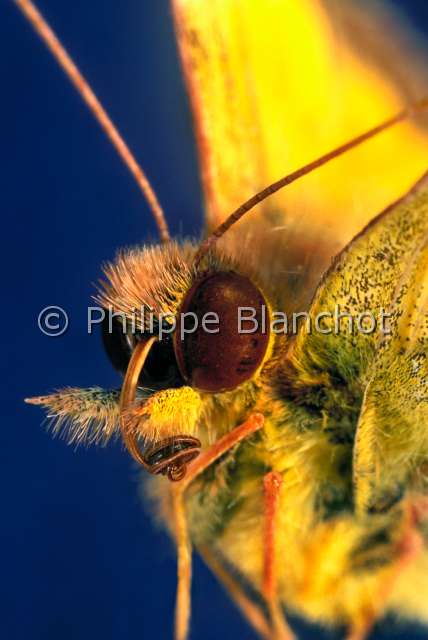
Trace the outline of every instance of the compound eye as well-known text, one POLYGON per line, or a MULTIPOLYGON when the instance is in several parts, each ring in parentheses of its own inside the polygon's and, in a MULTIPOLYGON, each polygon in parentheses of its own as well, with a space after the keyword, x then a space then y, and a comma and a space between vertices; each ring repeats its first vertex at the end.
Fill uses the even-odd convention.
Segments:
POLYGON ((133 351, 136 344, 136 336, 124 330, 122 322, 116 317, 111 318, 111 323, 108 315, 108 311, 106 311, 101 326, 103 346, 108 357, 114 368, 121 373, 125 374, 133 351))
MULTIPOLYGON (((154 343, 148 355, 139 378, 139 386, 158 390, 183 386, 183 380, 177 366, 171 337, 167 336, 162 341, 154 343)), ((106 353, 114 368, 125 376, 132 353, 143 334, 123 330, 122 319, 114 316, 110 320, 107 310, 102 325, 102 339, 106 353)))
POLYGON ((186 295, 181 308, 174 337, 174 347, 178 366, 183 377, 192 387, 205 391, 214 392, 230 390, 250 379, 261 365, 267 349, 269 338, 269 320, 266 302, 261 292, 249 279, 233 272, 225 272, 208 275, 196 282, 186 295), (218 318, 218 325, 204 321, 210 319, 218 318), (239 321, 252 315, 254 321, 239 321), (198 321, 196 330, 191 329, 196 325, 195 315, 198 321), (217 333, 211 332, 217 329, 217 333))

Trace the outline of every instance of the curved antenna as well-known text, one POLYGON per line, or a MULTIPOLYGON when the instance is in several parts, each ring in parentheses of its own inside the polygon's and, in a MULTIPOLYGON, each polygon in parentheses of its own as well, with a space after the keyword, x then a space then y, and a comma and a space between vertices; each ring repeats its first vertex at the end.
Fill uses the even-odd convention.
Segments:
POLYGON ((288 185, 362 143, 398 123, 415 114, 428 108, 428 96, 427 96, 399 112, 394 116, 375 127, 356 137, 326 154, 304 166, 266 187, 247 200, 228 216, 225 221, 216 228, 202 243, 196 253, 194 260, 196 266, 199 264, 204 256, 218 240, 222 236, 237 222, 254 207, 261 202, 284 187, 288 185))
POLYGON ((33 3, 29 0, 14 0, 19 8, 51 52, 79 93, 102 128, 136 181, 150 208, 157 226, 162 242, 170 241, 170 236, 164 213, 152 188, 144 172, 93 91, 69 55, 43 17, 33 3))

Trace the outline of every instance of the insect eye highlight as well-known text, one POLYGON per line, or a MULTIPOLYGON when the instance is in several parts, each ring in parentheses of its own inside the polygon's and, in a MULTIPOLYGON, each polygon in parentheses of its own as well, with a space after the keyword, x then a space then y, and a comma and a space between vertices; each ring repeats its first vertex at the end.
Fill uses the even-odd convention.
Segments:
MULTIPOLYGON (((174 336, 174 348, 179 370, 188 384, 203 391, 216 392, 231 390, 252 377, 263 361, 269 341, 269 333, 262 325, 263 306, 266 315, 267 311, 266 302, 261 292, 249 279, 234 272, 222 272, 207 275, 196 282, 186 295, 179 314, 194 314, 198 319, 197 329, 186 334, 186 324, 178 323, 174 336), (239 322, 239 307, 249 307, 254 315, 256 330, 249 333, 242 332, 239 322), (218 333, 208 332, 201 322, 207 313, 214 313, 218 319, 218 333)), ((265 322, 267 328, 270 322, 265 322)))
MULTIPOLYGON (((158 390, 183 386, 184 382, 177 365, 171 337, 166 335, 162 340, 154 343, 148 355, 139 378, 139 386, 158 390)), ((124 375, 128 367, 129 362, 136 345, 144 334, 128 332, 123 330, 122 320, 114 316, 111 320, 111 332, 110 328, 110 319, 107 311, 101 326, 103 344, 107 355, 114 368, 124 375)))

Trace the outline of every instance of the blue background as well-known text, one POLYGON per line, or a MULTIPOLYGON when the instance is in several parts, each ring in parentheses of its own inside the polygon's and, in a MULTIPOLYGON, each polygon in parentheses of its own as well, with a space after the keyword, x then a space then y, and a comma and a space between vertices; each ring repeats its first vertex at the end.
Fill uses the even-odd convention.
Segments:
MULTIPOLYGON (((2 400, 0 483, 2 491, 0 609, 0 637, 9 640, 68 640, 170 638, 175 584, 174 554, 166 535, 152 524, 137 495, 137 472, 118 443, 103 449, 66 447, 62 441, 51 439, 41 426, 41 410, 24 405, 21 399, 64 386, 118 386, 118 379, 106 359, 98 337, 86 334, 86 310, 102 262, 113 257, 117 248, 156 236, 156 231, 136 186, 67 80, 9 0, 0 1, 0 60, 2 95, 0 105, 1 151, 0 193, 3 243, 1 336, 2 400), (37 329, 36 318, 41 308, 54 304, 64 307, 70 315, 70 330, 62 338, 47 338, 37 329)), ((40 0, 39 5, 75 58, 143 164, 165 208, 173 233, 199 233, 202 209, 190 118, 179 70, 167 0, 89 0, 40 0)), ((254 638, 207 570, 196 560, 193 594, 193 638, 254 638)), ((422 30, 428 31, 428 9, 425 1, 396 2, 422 30)), ((423 638, 428 632, 388 624, 377 631, 376 637, 423 638)), ((321 637, 307 630, 304 637, 321 637)))

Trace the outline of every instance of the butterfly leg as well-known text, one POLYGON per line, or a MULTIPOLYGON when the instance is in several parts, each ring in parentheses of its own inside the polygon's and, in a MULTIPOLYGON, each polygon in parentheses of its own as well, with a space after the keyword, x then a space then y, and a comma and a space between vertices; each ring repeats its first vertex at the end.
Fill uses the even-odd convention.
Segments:
POLYGON ((423 519, 428 517, 428 502, 426 498, 410 500, 405 508, 403 532, 397 544, 397 559, 383 582, 379 591, 377 600, 372 609, 366 613, 358 623, 351 627, 345 640, 366 640, 370 634, 375 623, 381 615, 397 580, 410 563, 417 557, 424 547, 424 542, 422 537, 417 528, 417 524, 423 519))
POLYGON ((282 476, 277 472, 273 471, 265 475, 264 480, 264 497, 265 523, 263 593, 267 602, 270 614, 273 635, 272 636, 274 640, 292 640, 294 635, 287 623, 281 610, 281 606, 278 597, 276 539, 277 525, 277 516, 279 505, 280 490, 282 483, 282 476))
POLYGON ((198 551, 205 563, 217 578, 249 624, 263 640, 272 640, 272 634, 270 625, 265 615, 262 611, 248 596, 238 581, 209 548, 205 547, 198 547, 198 551))
POLYGON ((184 494, 179 491, 173 491, 173 509, 175 525, 175 529, 177 556, 177 583, 175 613, 175 640, 187 640, 190 619, 191 605, 192 554, 192 550, 188 532, 184 502, 184 494))
POLYGON ((191 559, 191 543, 189 538, 185 508, 185 491, 195 478, 202 473, 221 456, 241 441, 249 437, 264 425, 264 417, 260 414, 253 414, 245 422, 228 433, 204 451, 189 465, 186 475, 183 479, 172 486, 172 496, 176 535, 177 557, 177 575, 178 579, 175 618, 175 640, 187 640, 191 607, 191 574, 192 570, 191 559))

